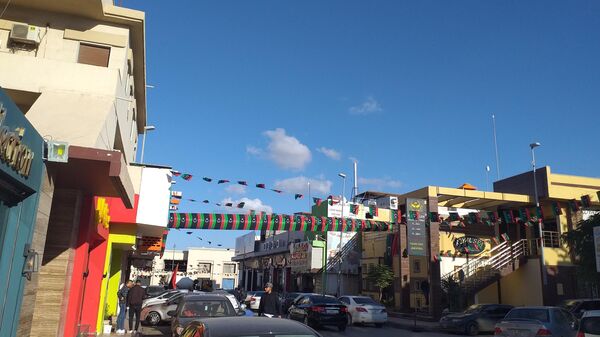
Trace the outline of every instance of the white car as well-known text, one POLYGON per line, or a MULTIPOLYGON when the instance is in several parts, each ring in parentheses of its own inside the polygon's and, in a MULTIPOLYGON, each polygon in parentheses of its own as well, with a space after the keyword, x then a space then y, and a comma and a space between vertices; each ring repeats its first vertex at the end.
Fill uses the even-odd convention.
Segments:
POLYGON ((577 337, 600 337, 600 310, 593 310, 591 311, 586 311, 583 315, 580 322, 577 337))
POLYGON ((165 293, 153 298, 149 298, 143 301, 142 306, 142 308, 152 305, 165 303, 176 295, 181 293, 188 292, 187 290, 172 290, 165 292, 165 293))
POLYGON ((364 296, 343 296, 338 299, 348 307, 348 324, 361 323, 370 323, 375 324, 376 327, 381 327, 389 320, 385 306, 373 300, 372 298, 364 296))

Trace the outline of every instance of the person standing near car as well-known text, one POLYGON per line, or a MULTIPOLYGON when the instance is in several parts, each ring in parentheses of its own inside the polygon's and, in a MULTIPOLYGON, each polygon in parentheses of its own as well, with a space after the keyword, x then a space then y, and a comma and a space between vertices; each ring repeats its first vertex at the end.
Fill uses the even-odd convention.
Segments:
POLYGON ((128 291, 127 298, 127 304, 129 308, 129 333, 137 333, 140 323, 140 317, 141 309, 145 293, 144 289, 141 286, 141 281, 137 280, 135 285, 128 291), (133 320, 134 314, 136 318, 135 321, 135 329, 133 329, 133 320))
POLYGON ((133 287, 133 280, 129 280, 118 290, 117 294, 119 306, 119 313, 117 319, 117 327, 116 334, 124 334, 125 332, 124 322, 125 320, 127 308, 127 302, 128 292, 131 287, 133 287))
POLYGON ((258 315, 261 316, 273 317, 276 316, 281 318, 282 313, 280 300, 278 294, 273 292, 273 284, 269 282, 270 283, 266 283, 264 288, 265 292, 261 297, 258 311, 258 315))

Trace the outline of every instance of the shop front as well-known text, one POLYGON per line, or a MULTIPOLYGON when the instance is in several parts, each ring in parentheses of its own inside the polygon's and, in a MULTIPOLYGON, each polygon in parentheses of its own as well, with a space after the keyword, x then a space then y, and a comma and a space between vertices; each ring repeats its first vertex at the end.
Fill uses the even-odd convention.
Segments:
POLYGON ((40 190, 44 171, 43 154, 44 142, 42 138, 4 91, 0 88, 0 285, 0 304, 0 336, 15 336, 18 326, 24 287, 31 280, 32 274, 38 271, 39 265, 39 253, 30 247, 35 227, 37 215, 40 190))

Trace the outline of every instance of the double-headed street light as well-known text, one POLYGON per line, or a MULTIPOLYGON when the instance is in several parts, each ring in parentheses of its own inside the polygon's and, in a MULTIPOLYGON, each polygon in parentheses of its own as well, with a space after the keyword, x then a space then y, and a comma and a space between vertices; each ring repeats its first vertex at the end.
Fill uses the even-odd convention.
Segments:
POLYGON ((147 132, 155 130, 155 126, 151 125, 146 125, 148 126, 144 126, 144 130, 143 137, 140 162, 142 165, 144 161, 144 155, 146 136, 147 132))
MULTIPOLYGON (((542 275, 543 285, 546 286, 547 284, 547 271, 545 266, 544 249, 544 240, 542 224, 542 219, 538 217, 538 229, 540 236, 540 264, 542 271, 542 275)), ((532 168, 534 187, 534 195, 536 207, 536 212, 540 207, 539 198, 538 194, 536 173, 535 148, 542 146, 540 142, 535 142, 530 144, 531 153, 532 157, 532 168)))
MULTIPOLYGON (((337 294, 338 296, 342 296, 341 291, 341 280, 342 258, 342 241, 343 233, 344 232, 340 231, 340 238, 338 250, 338 267, 337 290, 337 294)), ((345 191, 346 175, 343 173, 339 173, 338 175, 343 181, 343 192, 342 194, 340 204, 341 202, 341 221, 343 221, 344 217, 344 201, 345 191)))

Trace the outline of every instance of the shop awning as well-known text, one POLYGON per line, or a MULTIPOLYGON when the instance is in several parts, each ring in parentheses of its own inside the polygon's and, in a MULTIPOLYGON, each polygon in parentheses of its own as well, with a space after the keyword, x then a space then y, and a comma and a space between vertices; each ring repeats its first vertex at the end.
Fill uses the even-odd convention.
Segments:
POLYGON ((128 172, 126 163, 121 152, 104 150, 77 146, 69 146, 69 159, 68 163, 58 163, 48 162, 48 168, 54 173, 55 179, 55 188, 75 189, 82 190, 95 196, 116 197, 120 198, 127 208, 133 208, 134 202, 134 188, 128 172))

